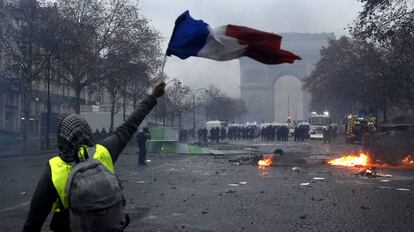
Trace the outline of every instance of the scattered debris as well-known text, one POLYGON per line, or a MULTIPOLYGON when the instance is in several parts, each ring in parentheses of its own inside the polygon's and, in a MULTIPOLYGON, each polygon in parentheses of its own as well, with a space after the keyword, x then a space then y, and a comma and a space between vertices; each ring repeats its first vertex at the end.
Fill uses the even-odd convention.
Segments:
POLYGON ((233 159, 230 159, 227 161, 236 163, 236 165, 245 164, 250 164, 255 165, 259 162, 258 161, 263 159, 263 155, 254 154, 246 157, 237 157, 233 159))
POLYGON ((226 193, 235 193, 236 191, 237 190, 228 189, 227 188, 226 193))
POLYGON ((144 218, 147 219, 151 220, 159 218, 158 216, 154 215, 150 215, 144 218))
POLYGON ((276 149, 272 152, 275 154, 279 154, 281 156, 285 155, 284 154, 283 150, 281 149, 276 149))
POLYGON ((383 177, 392 178, 392 175, 388 174, 385 174, 377 172, 375 168, 374 167, 370 168, 369 168, 362 171, 356 174, 361 176, 364 177, 372 178, 379 177, 383 177))
POLYGON ((239 184, 231 183, 233 184, 228 184, 228 186, 237 187, 239 186, 239 184))
POLYGON ((292 171, 301 172, 301 169, 298 167, 294 167, 291 169, 292 171))
POLYGON ((325 199, 319 198, 311 197, 311 200, 314 201, 320 202, 324 200, 325 199))
POLYGON ((267 155, 259 154, 255 154, 245 157, 247 156, 232 158, 234 159, 229 159, 228 162, 233 162, 235 166, 236 165, 247 165, 245 164, 253 165, 268 166, 272 166, 272 161, 275 157, 275 155, 282 156, 284 155, 283 150, 279 149, 277 149, 273 151, 273 154, 265 154, 267 155), (263 161, 265 161, 264 165, 263 162, 263 161))
POLYGON ((331 171, 327 170, 320 170, 322 171, 317 171, 317 173, 331 174, 331 171))

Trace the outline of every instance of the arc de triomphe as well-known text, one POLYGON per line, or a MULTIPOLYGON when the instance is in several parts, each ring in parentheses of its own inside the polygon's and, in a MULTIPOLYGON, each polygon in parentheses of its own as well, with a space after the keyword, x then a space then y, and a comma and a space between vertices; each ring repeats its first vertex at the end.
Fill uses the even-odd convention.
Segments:
MULTIPOLYGON (((283 49, 291 51, 300 56, 303 60, 297 61, 293 64, 269 65, 265 65, 248 58, 240 58, 240 80, 241 98, 245 101, 248 111, 245 118, 249 122, 271 122, 275 121, 275 84, 282 76, 294 76, 301 80, 312 73, 315 64, 320 60, 320 49, 328 44, 328 39, 334 39, 335 35, 331 33, 307 34, 309 33, 284 33, 281 46, 283 49)), ((303 118, 309 118, 309 103, 310 99, 309 94, 304 92, 303 95, 303 118)))

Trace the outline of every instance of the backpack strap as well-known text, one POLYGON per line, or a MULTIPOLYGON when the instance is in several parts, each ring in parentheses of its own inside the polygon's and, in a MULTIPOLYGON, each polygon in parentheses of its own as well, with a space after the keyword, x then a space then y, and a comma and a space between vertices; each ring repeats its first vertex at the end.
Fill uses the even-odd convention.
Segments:
POLYGON ((93 158, 96 151, 96 146, 92 146, 94 147, 90 147, 88 151, 88 158, 93 158))
POLYGON ((77 147, 76 146, 75 153, 75 163, 79 163, 88 159, 89 157, 93 157, 94 154, 96 150, 95 146, 89 148, 85 145, 81 145, 77 147))

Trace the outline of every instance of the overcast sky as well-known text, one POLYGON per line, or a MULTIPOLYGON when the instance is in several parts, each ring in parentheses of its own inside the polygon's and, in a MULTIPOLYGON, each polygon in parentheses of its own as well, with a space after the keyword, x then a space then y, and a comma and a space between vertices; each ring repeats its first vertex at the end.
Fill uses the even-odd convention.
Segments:
MULTIPOLYGON (((186 10, 189 10, 193 18, 205 20, 212 28, 227 24, 233 24, 251 27, 261 30, 277 33, 290 32, 304 32, 309 33, 334 32, 336 36, 348 35, 346 27, 353 22, 361 8, 361 4, 355 0, 257 0, 253 1, 247 0, 139 0, 143 15, 150 20, 150 24, 164 36, 163 50, 165 51, 173 28, 175 19, 186 10)), ((202 58, 191 57, 183 61, 176 57, 168 57, 164 72, 172 78, 176 78, 192 88, 208 87, 210 83, 216 85, 229 95, 240 97, 240 73, 238 60, 223 62, 214 61, 202 58)))

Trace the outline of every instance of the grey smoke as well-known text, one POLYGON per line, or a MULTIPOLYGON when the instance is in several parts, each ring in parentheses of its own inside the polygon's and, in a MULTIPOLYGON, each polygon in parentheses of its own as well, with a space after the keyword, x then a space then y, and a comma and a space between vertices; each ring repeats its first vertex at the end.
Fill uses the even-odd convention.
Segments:
MULTIPOLYGON (((161 32, 165 39, 163 45, 165 50, 172 31, 176 17, 188 9, 195 19, 202 19, 213 27, 228 24, 242 25, 276 33, 289 32, 305 32, 309 33, 334 32, 338 36, 347 34, 346 28, 356 17, 361 7, 360 3, 355 0, 262 0, 256 1, 234 0, 196 0, 176 1, 154 0, 140 0, 143 15, 149 19, 154 27, 161 32)), ((169 57, 164 70, 170 77, 179 79, 184 83, 195 89, 214 84, 231 96, 240 97, 240 73, 238 60, 220 62, 199 58, 190 58, 186 60, 181 60, 176 57, 169 57)))

